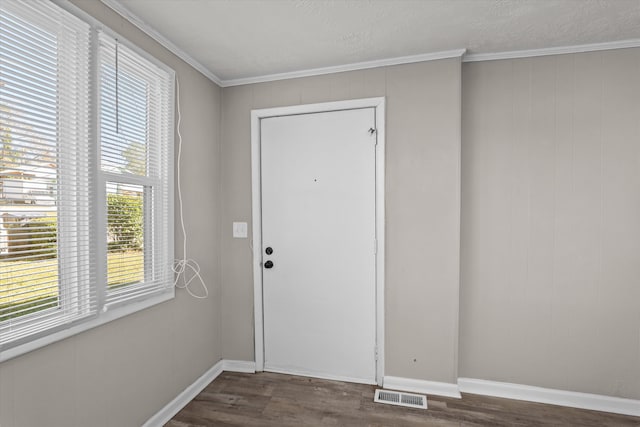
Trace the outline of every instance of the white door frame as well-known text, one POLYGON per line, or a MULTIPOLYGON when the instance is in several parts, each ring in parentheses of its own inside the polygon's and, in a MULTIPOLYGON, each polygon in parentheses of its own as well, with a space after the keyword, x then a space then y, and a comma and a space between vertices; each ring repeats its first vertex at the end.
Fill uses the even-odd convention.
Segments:
POLYGON ((264 365, 263 285, 262 249, 261 157, 260 122, 262 118, 365 108, 375 108, 375 116, 377 137, 375 175, 375 189, 376 201, 375 212, 377 248, 376 255, 376 368, 376 381, 381 387, 384 374, 384 298, 385 288, 384 284, 385 270, 385 109, 385 97, 370 98, 313 104, 251 110, 251 156, 252 178, 252 234, 254 294, 254 322, 256 371, 263 371, 264 365))

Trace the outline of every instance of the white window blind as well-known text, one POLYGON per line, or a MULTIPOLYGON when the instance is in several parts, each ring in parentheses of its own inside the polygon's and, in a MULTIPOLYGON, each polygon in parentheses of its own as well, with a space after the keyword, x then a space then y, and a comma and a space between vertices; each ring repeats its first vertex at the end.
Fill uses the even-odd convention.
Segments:
POLYGON ((90 179, 87 142, 89 138, 89 99, 90 25, 51 4, 35 2, 4 2, 0 3, 0 113, 2 140, 0 165, 0 338, 2 342, 17 342, 82 318, 96 312, 96 291, 87 287, 94 277, 90 261, 90 179))
POLYGON ((166 71, 137 54, 110 35, 100 33, 100 86, 100 140, 102 189, 106 194, 108 285, 106 300, 108 306, 162 291, 172 283, 171 263, 167 263, 171 242, 166 231, 169 227, 169 197, 168 186, 169 144, 161 142, 170 140, 172 131, 170 97, 173 79, 166 71))
POLYGON ((1 0, 0 5, 0 361, 4 351, 74 330, 90 327, 119 316, 105 316, 104 311, 126 314, 162 295, 173 295, 172 153, 173 137, 173 71, 149 57, 81 13, 72 13, 49 1, 1 0))

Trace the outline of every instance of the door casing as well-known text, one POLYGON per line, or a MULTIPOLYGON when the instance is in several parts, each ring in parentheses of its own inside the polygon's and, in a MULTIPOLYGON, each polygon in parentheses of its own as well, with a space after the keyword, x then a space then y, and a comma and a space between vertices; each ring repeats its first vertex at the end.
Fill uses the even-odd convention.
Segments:
POLYGON ((371 107, 375 108, 375 116, 377 137, 375 175, 375 189, 376 199, 375 203, 376 253, 376 350, 377 354, 376 369, 376 381, 381 387, 384 375, 384 325, 385 229, 385 112, 385 97, 370 98, 313 104, 251 110, 251 157, 252 179, 252 236, 254 295, 254 327, 256 371, 263 371, 264 367, 263 291, 262 244, 261 167, 261 137, 260 125, 261 119, 271 117, 336 111, 371 107))

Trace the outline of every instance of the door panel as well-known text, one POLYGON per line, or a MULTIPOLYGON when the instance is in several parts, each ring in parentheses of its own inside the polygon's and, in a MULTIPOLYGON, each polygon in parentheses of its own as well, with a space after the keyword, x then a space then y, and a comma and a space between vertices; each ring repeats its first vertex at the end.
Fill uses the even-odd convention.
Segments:
POLYGON ((375 108, 361 109, 268 118, 261 120, 262 248, 263 262, 272 261, 273 268, 263 268, 263 294, 265 370, 375 383, 375 339, 376 335, 375 276, 375 135, 368 130, 375 127, 375 108), (265 253, 267 246, 273 249, 271 256, 265 253))

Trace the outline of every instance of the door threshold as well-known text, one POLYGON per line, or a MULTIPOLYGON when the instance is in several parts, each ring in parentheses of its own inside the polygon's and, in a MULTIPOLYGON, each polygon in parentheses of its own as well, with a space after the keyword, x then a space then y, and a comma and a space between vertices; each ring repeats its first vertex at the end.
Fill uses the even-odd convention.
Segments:
POLYGON ((268 372, 289 375, 337 381, 371 385, 377 385, 376 379, 367 379, 344 376, 324 373, 311 371, 292 368, 271 367, 265 364, 263 372, 268 372))

